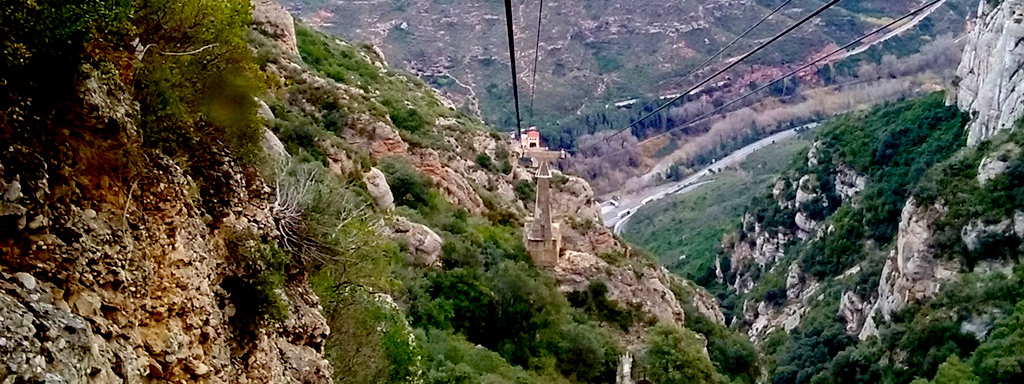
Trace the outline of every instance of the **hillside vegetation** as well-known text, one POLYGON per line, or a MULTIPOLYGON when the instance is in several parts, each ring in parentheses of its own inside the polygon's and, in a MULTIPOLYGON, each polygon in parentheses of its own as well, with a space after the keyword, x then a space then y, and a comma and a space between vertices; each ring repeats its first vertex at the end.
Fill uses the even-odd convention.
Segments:
POLYGON ((725 168, 708 177, 711 182, 692 191, 641 208, 632 218, 623 235, 625 239, 652 253, 673 272, 702 284, 707 284, 714 280, 714 260, 717 256, 722 237, 736 228, 752 197, 758 195, 776 179, 793 161, 797 154, 805 152, 811 141, 801 136, 771 145, 754 153, 736 167, 725 168))
MULTIPOLYGON (((1005 133, 975 147, 965 147, 967 115, 944 105, 942 93, 918 99, 889 104, 839 117, 817 128, 811 150, 799 154, 780 179, 751 200, 744 213, 731 215, 729 220, 740 225, 722 241, 722 249, 687 255, 702 267, 695 273, 708 277, 699 281, 717 293, 734 328, 744 329, 757 343, 766 360, 771 383, 830 383, 1013 382, 1021 379, 1020 350, 1004 347, 1021 331, 1017 320, 1024 283, 1020 262, 1021 234, 1008 228, 1024 207, 1018 197, 1024 181, 1018 171, 1024 162, 1020 155, 1021 130, 1005 133), (715 279, 713 264, 704 261, 717 257, 723 268, 724 278, 715 279), (907 291, 907 285, 934 287, 934 291, 907 291), (986 165, 998 161, 999 169, 986 165)), ((675 203, 672 215, 686 215, 692 206, 675 203)))
MULTIPOLYGON (((665 280, 658 297, 671 312, 661 321, 640 303, 622 301, 622 296, 642 296, 641 287, 594 279, 573 290, 559 285, 553 271, 534 267, 522 243, 525 201, 535 193, 529 172, 517 168, 508 142, 479 120, 450 107, 420 80, 387 67, 371 46, 349 44, 293 20, 272 2, 95 0, 86 2, 30 1, 0 7, 0 137, 6 147, 0 153, 0 301, 2 334, 0 374, 8 381, 78 380, 89 376, 100 382, 519 383, 614 383, 618 366, 627 352, 636 358, 635 375, 671 382, 754 382, 761 365, 750 343, 715 320, 717 312, 692 304, 700 289, 663 273, 647 255, 623 251, 588 256, 606 273, 655 276, 665 280)), ((592 209, 593 195, 583 195, 582 209, 592 209)), ((571 178, 579 190, 590 193, 585 181, 571 178)), ((558 185, 569 184, 570 176, 560 175, 558 185)), ((610 234, 611 248, 624 249, 610 234)))

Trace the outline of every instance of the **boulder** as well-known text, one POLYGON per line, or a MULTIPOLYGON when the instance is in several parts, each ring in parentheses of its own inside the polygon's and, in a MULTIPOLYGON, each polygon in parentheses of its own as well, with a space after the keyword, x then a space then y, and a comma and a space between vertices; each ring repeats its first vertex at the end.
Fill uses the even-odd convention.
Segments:
POLYGON ((284 145, 276 135, 270 130, 266 128, 263 128, 263 137, 261 141, 261 145, 267 155, 272 161, 277 162, 286 161, 290 156, 284 145))
POLYGON ((985 241, 989 241, 1014 236, 1014 219, 1007 218, 996 223, 987 224, 979 219, 973 220, 967 225, 961 229, 961 238, 965 245, 969 251, 977 251, 983 246, 985 241))
POLYGON ((298 50, 293 18, 289 12, 284 7, 273 0, 252 0, 253 8, 252 14, 253 22, 256 29, 272 39, 285 53, 294 57, 298 57, 298 50))
POLYGON ((367 189, 375 204, 379 208, 386 211, 395 209, 394 198, 386 178, 382 171, 376 168, 372 168, 363 175, 363 180, 366 185, 367 189))
POLYGON ((1012 143, 1006 143, 989 155, 983 158, 978 168, 977 177, 979 184, 983 186, 989 181, 1002 174, 1009 168, 1011 161, 1020 155, 1020 148, 1016 145, 1012 143))
POLYGON ((396 217, 390 228, 391 234, 396 240, 404 242, 409 247, 409 259, 406 261, 414 265, 430 267, 439 266, 441 262, 443 239, 428 227, 419 223, 415 223, 403 217, 396 217))

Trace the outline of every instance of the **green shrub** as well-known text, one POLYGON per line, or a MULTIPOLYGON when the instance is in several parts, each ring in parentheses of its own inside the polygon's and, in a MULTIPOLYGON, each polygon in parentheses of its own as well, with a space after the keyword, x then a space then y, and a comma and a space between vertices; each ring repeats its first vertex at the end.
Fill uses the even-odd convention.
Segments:
POLYGON ((570 304, 574 307, 582 310, 598 319, 615 325, 623 331, 628 331, 633 325, 642 315, 636 308, 624 308, 619 304, 608 299, 608 289, 606 283, 599 281, 591 281, 585 290, 569 292, 566 296, 570 304))
POLYGON ((536 192, 534 184, 528 180, 519 180, 515 182, 514 191, 518 199, 527 204, 532 203, 536 198, 536 192))
POLYGON ((417 133, 424 132, 427 128, 429 123, 425 117, 416 109, 406 106, 402 100, 384 100, 383 105, 387 108, 389 117, 397 129, 412 133, 417 133))
POLYGON ((510 364, 498 354, 487 349, 479 348, 458 335, 445 331, 429 329, 416 331, 416 339, 421 342, 426 356, 426 370, 425 377, 427 383, 479 383, 483 382, 498 383, 535 383, 539 384, 544 382, 537 376, 521 368, 510 364))
POLYGON ((700 346, 704 342, 693 332, 682 328, 661 324, 651 328, 648 343, 648 348, 638 359, 638 367, 645 377, 652 382, 662 384, 717 383, 724 381, 716 374, 713 364, 704 356, 700 346))
POLYGON ((191 0, 172 3, 154 0, 137 1, 133 22, 140 38, 139 44, 149 47, 135 76, 136 96, 140 103, 141 128, 146 145, 157 148, 171 155, 206 155, 200 149, 215 141, 211 137, 222 138, 241 158, 256 159, 259 154, 260 131, 256 120, 254 96, 261 92, 254 58, 245 40, 251 23, 251 7, 250 3, 224 0, 213 1, 191 0), (192 52, 184 55, 165 55, 169 52, 192 52))
POLYGON ((436 192, 432 189, 433 185, 432 181, 421 173, 405 160, 396 157, 382 159, 379 164, 381 171, 385 174, 395 200, 395 204, 405 206, 414 209, 420 209, 429 208, 434 205, 436 192))
POLYGON ((745 383, 752 384, 756 382, 760 374, 759 356, 757 350, 747 337, 740 333, 713 322, 700 314, 688 314, 686 327, 702 335, 708 340, 707 348, 711 359, 717 370, 728 376, 735 383, 745 383))
POLYGON ((287 319, 289 312, 287 304, 280 296, 289 270, 292 266, 292 262, 288 255, 274 244, 260 239, 253 233, 229 228, 226 233, 226 243, 231 259, 239 273, 225 278, 221 285, 227 292, 236 309, 235 314, 230 320, 242 335, 253 336, 253 332, 262 324, 280 322, 287 319))
POLYGON ((486 153, 482 152, 477 154, 475 158, 476 164, 485 170, 490 171, 496 171, 496 166, 491 157, 486 153))

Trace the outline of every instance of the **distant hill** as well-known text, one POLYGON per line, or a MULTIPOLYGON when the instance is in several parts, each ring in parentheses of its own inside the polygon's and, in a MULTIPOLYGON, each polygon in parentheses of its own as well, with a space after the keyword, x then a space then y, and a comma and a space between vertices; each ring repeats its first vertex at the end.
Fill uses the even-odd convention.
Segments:
MULTIPOLYGON (((524 99, 524 115, 532 123, 552 123, 585 110, 640 96, 652 96, 682 89, 690 83, 681 77, 784 0, 683 0, 672 2, 641 0, 570 0, 546 2, 545 6, 534 118, 530 118, 524 99)), ((417 73, 469 111, 478 112, 497 127, 511 128, 513 120, 503 6, 501 1, 436 0, 432 1, 388 0, 353 1, 345 0, 290 0, 290 9, 309 23, 350 40, 370 42, 380 47, 393 66, 417 73)), ((739 88, 774 75, 781 67, 802 61, 833 43, 842 43, 922 3, 917 1, 846 0, 753 59, 754 67, 733 73, 732 85, 739 88), (753 73, 740 78, 740 73, 753 73)), ((935 13, 904 36, 886 44, 885 51, 906 55, 934 36, 947 33, 960 34, 974 3, 967 0, 949 0, 935 13)), ((528 100, 536 31, 538 1, 516 1, 514 14, 522 90, 528 100)), ((822 1, 796 0, 724 55, 735 56, 821 5, 822 1)))

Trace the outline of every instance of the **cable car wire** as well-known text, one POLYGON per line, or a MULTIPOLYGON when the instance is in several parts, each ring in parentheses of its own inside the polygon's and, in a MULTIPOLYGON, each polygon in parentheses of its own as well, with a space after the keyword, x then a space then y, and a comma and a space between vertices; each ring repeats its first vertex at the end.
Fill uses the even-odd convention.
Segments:
POLYGON ((537 28, 537 34, 535 44, 535 51, 533 63, 533 67, 531 77, 530 101, 529 104, 529 115, 532 121, 534 114, 534 99, 536 87, 536 79, 539 55, 539 43, 541 39, 543 10, 544 4, 544 0, 540 0, 538 9, 537 28))
POLYGON ((732 105, 769 87, 774 84, 811 67, 830 57, 851 47, 863 41, 869 37, 876 35, 895 25, 900 23, 933 6, 945 0, 932 0, 896 19, 865 34, 834 50, 783 75, 778 76, 771 81, 732 100, 722 105, 711 111, 663 132, 645 139, 637 144, 637 146, 668 134, 674 131, 690 126, 713 116, 732 105))
POLYGON ((514 40, 512 9, 511 0, 504 0, 505 11, 505 15, 509 49, 511 73, 512 75, 513 93, 516 117, 516 140, 520 139, 521 135, 521 122, 518 87, 518 78, 516 62, 516 58, 514 40))
POLYGON ((770 39, 740 57, 735 61, 699 82, 684 92, 661 105, 654 110, 646 114, 626 127, 617 131, 604 139, 606 141, 634 127, 641 122, 663 110, 691 93, 695 90, 705 85, 727 71, 731 69, 762 50, 820 14, 837 4, 841 0, 831 0, 777 34, 770 39))

